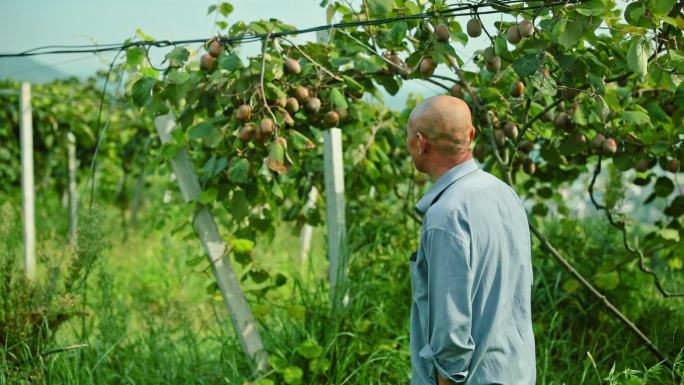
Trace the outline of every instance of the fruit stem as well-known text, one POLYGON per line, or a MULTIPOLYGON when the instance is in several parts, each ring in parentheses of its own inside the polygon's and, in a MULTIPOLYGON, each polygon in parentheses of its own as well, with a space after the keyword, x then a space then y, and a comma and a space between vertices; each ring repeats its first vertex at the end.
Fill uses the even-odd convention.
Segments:
POLYGON ((278 126, 276 118, 268 103, 266 99, 265 92, 264 82, 265 68, 265 58, 267 43, 270 38, 271 34, 270 32, 264 39, 262 43, 262 50, 261 54, 262 58, 260 78, 260 84, 262 100, 265 107, 271 116, 273 120, 274 126, 274 131, 276 138, 278 135, 278 126))

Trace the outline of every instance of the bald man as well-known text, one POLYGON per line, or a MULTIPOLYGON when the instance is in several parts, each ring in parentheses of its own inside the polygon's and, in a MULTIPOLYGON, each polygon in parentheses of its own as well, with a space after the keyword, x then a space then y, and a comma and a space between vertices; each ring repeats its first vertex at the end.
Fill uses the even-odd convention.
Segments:
POLYGON ((520 199, 508 185, 478 167, 472 158, 471 147, 475 133, 469 108, 461 99, 448 96, 437 96, 425 100, 412 111, 407 126, 407 147, 416 168, 432 177, 433 185, 416 205, 416 210, 423 217, 419 248, 411 257, 412 304, 410 334, 412 373, 412 385, 455 384, 534 384, 536 375, 534 339, 531 320, 531 293, 532 277, 530 237, 525 209, 520 199))

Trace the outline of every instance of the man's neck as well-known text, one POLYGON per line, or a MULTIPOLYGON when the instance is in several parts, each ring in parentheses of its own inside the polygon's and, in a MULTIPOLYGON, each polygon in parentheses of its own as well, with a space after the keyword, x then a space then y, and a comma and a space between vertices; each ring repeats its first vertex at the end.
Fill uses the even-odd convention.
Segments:
POLYGON ((447 158, 443 158, 439 161, 435 162, 433 167, 428 172, 433 182, 435 182, 443 175, 450 170, 456 166, 465 162, 472 159, 472 152, 468 151, 469 152, 452 157, 447 158))

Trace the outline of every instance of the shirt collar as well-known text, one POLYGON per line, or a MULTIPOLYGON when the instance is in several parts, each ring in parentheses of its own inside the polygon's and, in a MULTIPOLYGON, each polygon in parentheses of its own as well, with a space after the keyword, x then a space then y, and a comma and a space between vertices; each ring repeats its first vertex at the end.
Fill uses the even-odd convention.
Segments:
POLYGON ((474 159, 470 159, 455 166, 440 177, 431 187, 428 191, 418 202, 415 207, 416 210, 419 215, 423 216, 430 206, 435 198, 447 188, 447 187, 460 178, 473 171, 480 169, 474 159))

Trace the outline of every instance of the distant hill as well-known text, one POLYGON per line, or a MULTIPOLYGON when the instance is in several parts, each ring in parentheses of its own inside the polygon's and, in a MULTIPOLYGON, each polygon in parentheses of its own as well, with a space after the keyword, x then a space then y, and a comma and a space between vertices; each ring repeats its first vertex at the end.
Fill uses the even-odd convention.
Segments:
POLYGON ((0 58, 0 79, 11 78, 20 81, 26 81, 34 83, 43 83, 62 78, 67 78, 73 75, 65 73, 49 65, 45 65, 30 57, 19 57, 17 58, 0 58))

